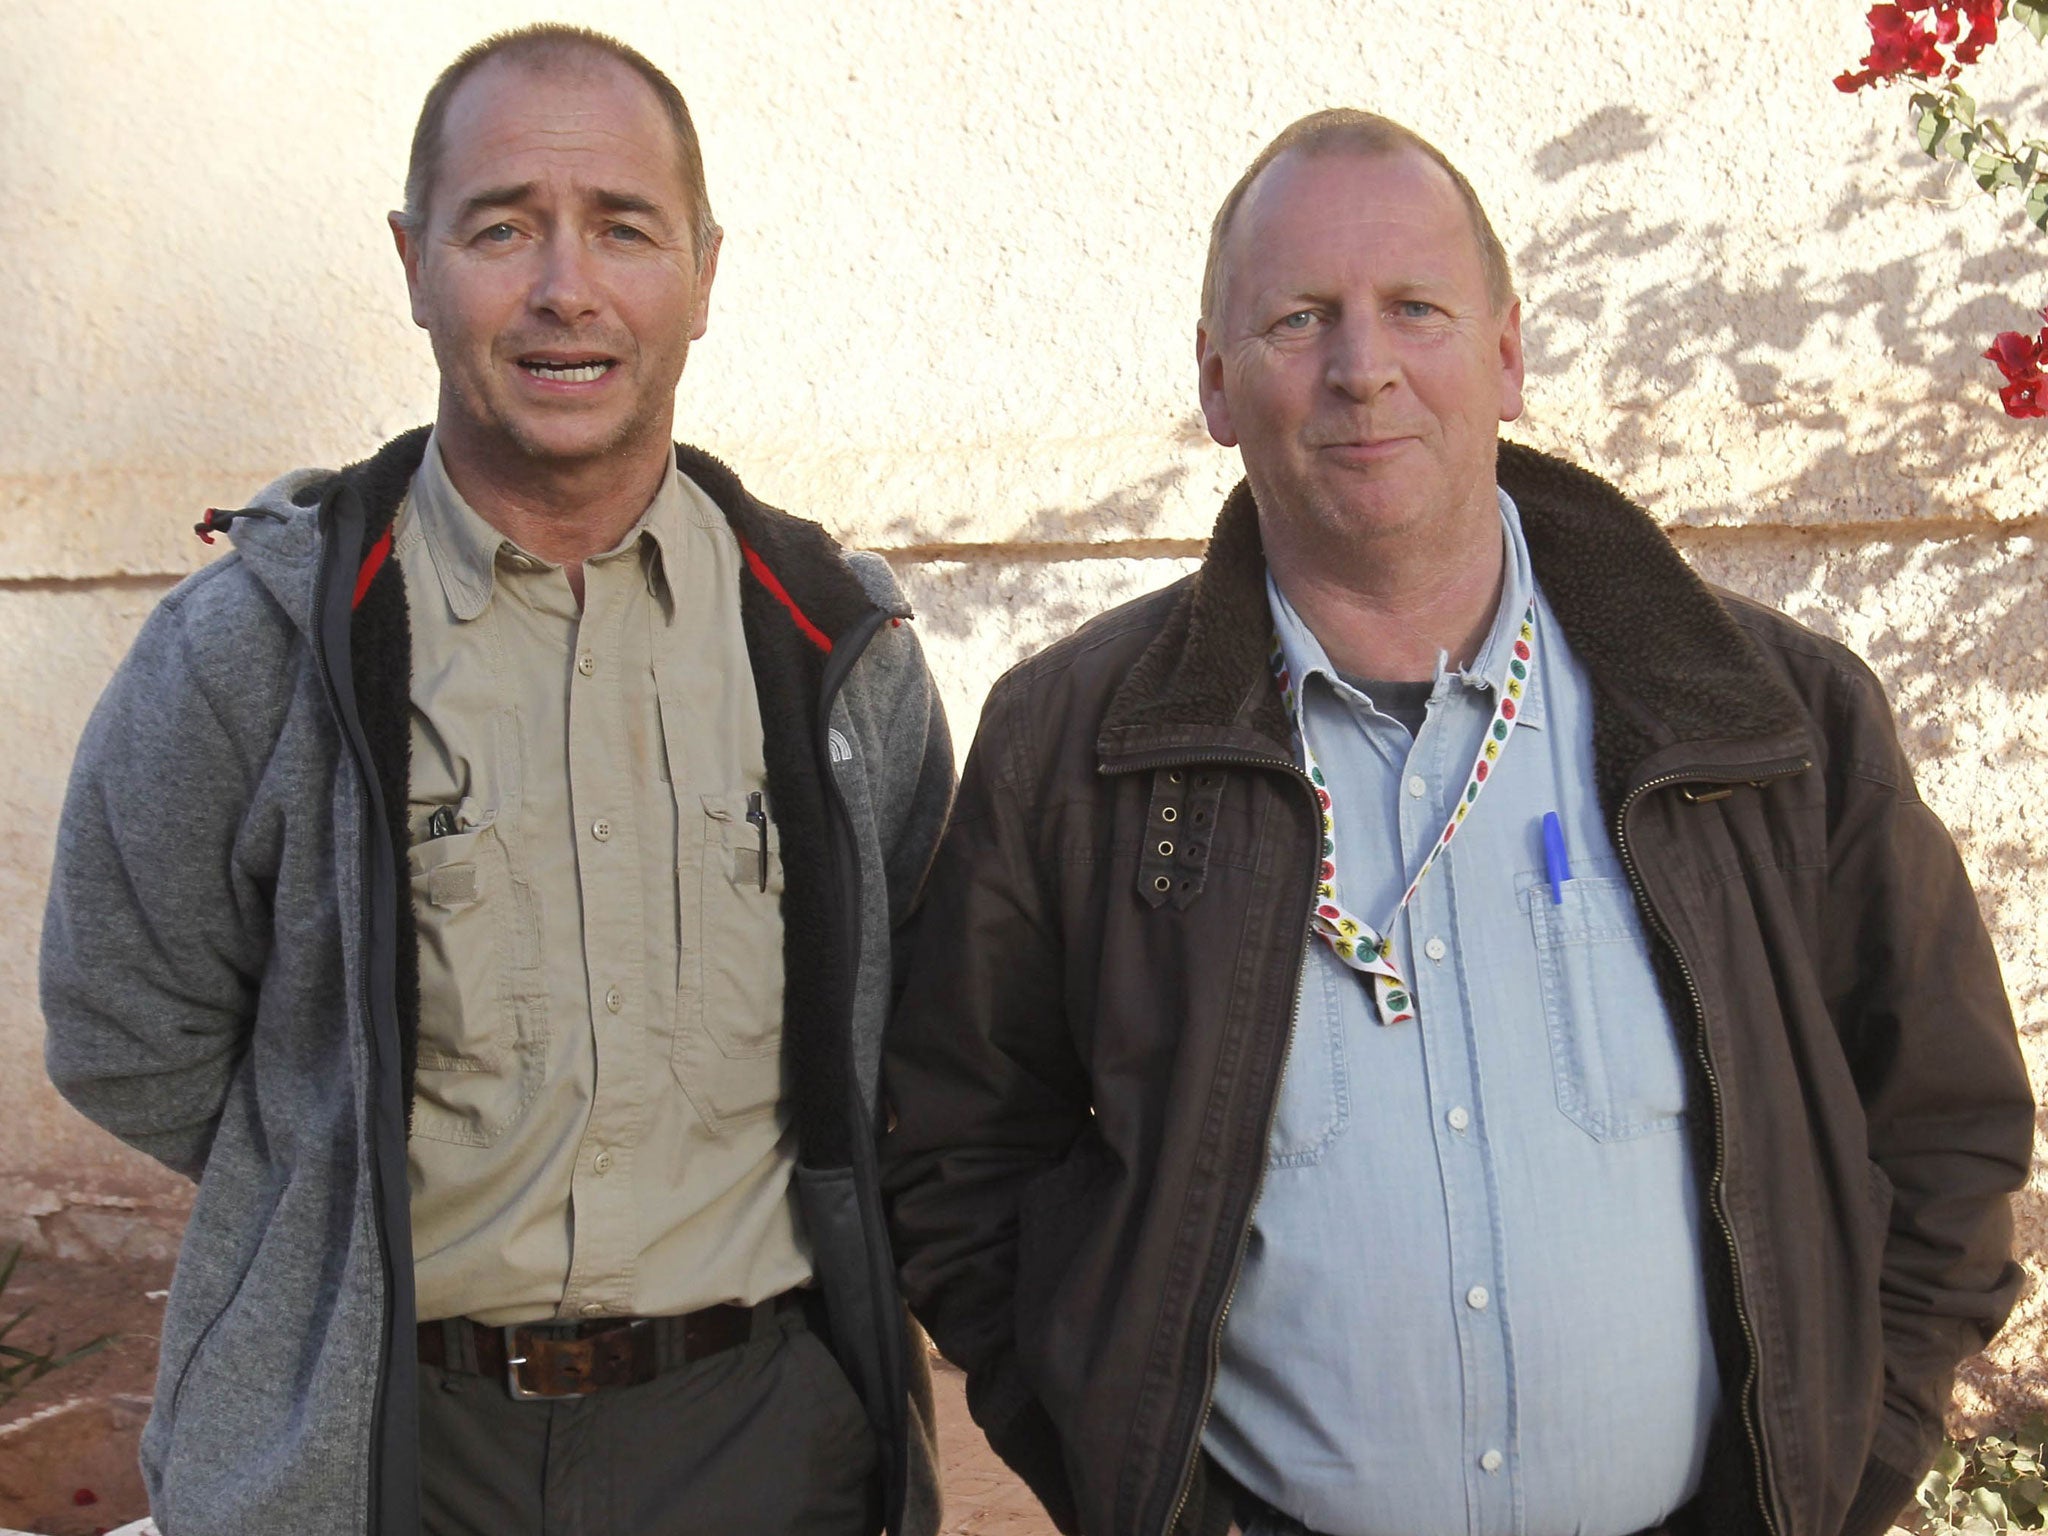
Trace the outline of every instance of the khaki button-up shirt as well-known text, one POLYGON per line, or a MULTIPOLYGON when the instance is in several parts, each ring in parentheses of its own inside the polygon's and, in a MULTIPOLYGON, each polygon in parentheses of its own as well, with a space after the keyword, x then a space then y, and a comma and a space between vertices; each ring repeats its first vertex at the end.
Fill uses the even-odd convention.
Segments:
POLYGON ((714 504, 672 464, 651 506, 615 549, 586 562, 580 612, 564 572, 519 550, 460 499, 432 441, 395 524, 394 551, 406 584, 413 644, 409 864, 420 951, 419 1055, 409 1165, 419 1318, 466 1315, 491 1323, 677 1313, 718 1302, 754 1303, 810 1277, 793 1207, 794 1138, 779 1088, 783 982, 779 842, 766 792, 760 715, 740 622, 738 544, 714 504))

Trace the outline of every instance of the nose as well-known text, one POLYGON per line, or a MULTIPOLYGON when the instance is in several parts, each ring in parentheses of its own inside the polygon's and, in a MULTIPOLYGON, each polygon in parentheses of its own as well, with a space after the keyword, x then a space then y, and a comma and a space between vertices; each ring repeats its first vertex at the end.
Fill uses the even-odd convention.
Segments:
POLYGON ((1394 383, 1400 370, 1392 341, 1380 316, 1348 310, 1331 332, 1326 354, 1325 382, 1332 390, 1351 399, 1366 402, 1394 383))
POLYGON ((590 317, 597 309, 596 290, 591 255, 582 239, 573 232, 554 232, 542 243, 541 260, 530 299, 533 309, 567 325, 590 317))

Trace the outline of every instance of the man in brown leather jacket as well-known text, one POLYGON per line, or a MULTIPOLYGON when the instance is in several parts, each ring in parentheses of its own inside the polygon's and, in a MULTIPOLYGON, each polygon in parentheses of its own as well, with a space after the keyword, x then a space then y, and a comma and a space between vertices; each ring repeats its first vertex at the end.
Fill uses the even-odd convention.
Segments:
POLYGON ((1992 1335, 2017 1294, 2006 1197, 2026 1176, 2034 1112, 1996 963, 1954 846, 1917 795, 1879 684, 1844 647, 1694 577, 1644 512, 1591 473, 1496 438, 1521 409, 1522 337, 1505 256, 1470 188, 1439 152, 1385 119, 1343 111, 1305 118, 1255 161, 1216 217, 1197 352, 1210 431, 1246 461, 1199 572, 1097 620, 1005 677, 986 705, 886 1053, 885 1183, 906 1295, 942 1350, 965 1368, 974 1417, 1065 1530, 1115 1536, 1222 1531, 1370 1536, 1628 1536, 1637 1531, 1873 1536, 1904 1504, 1938 1437, 1954 1365, 1992 1335))

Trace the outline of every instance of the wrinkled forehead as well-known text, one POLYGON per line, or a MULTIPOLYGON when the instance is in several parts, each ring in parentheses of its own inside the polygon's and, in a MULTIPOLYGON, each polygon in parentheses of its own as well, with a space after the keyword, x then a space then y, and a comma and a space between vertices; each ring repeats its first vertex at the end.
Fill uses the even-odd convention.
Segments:
POLYGON ((1452 178, 1426 154, 1406 146, 1376 151, 1341 145, 1289 149, 1264 168, 1248 188, 1226 232, 1219 256, 1223 302, 1227 304, 1233 284, 1256 284, 1277 279, 1302 265, 1323 266, 1347 256, 1363 261, 1393 259, 1447 279, 1485 280, 1477 233, 1452 178))
POLYGON ((653 88, 626 64, 590 49, 564 48, 488 60, 459 85, 450 100, 440 139, 439 169, 443 192, 455 191, 465 179, 498 180, 512 165, 557 165, 569 173, 613 180, 622 177, 648 182, 687 202, 688 191, 676 132, 653 88))

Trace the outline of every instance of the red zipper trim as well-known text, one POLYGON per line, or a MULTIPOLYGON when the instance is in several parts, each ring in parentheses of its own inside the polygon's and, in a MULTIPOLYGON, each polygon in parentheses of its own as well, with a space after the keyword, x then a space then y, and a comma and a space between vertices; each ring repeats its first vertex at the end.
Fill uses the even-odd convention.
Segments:
POLYGON ((391 530, 388 526, 373 545, 360 567, 355 583, 352 602, 352 610, 361 606, 369 588, 390 554, 392 542, 391 530))
POLYGON ((833 641, 807 617, 767 564, 744 538, 739 538, 738 542, 749 567, 756 578, 789 613, 800 632, 821 652, 829 654, 833 648, 833 641))

